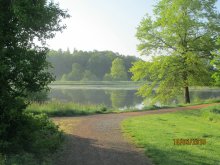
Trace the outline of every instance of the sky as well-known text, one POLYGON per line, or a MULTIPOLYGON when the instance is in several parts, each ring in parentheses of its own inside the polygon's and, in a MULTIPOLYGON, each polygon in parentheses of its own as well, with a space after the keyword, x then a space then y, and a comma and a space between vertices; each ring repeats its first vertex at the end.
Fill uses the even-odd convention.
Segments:
POLYGON ((62 9, 68 9, 68 12, 72 17, 63 21, 68 27, 61 33, 57 33, 56 37, 49 41, 48 42, 50 48, 56 50, 60 48, 64 50, 68 48, 72 51, 74 49, 90 51, 95 50, 110 50, 125 55, 138 55, 138 52, 136 50, 136 46, 138 42, 135 36, 137 27, 142 19, 146 13, 152 13, 152 8, 153 0, 56 0, 53 2, 58 2, 62 9))
MULTIPOLYGON (((64 50, 68 48, 72 51, 75 49, 79 50, 90 51, 97 50, 101 51, 106 50, 110 50, 125 55, 131 55, 140 56, 136 49, 136 45, 139 43, 135 36, 137 28, 140 22, 147 13, 152 15, 152 10, 156 0, 53 0, 58 3, 62 9, 67 9, 69 13, 72 17, 63 21, 68 27, 61 33, 57 33, 56 37, 48 41, 48 46, 52 49, 58 50, 60 48, 64 50)), ((218 6, 220 9, 220 0, 218 0, 218 6)))

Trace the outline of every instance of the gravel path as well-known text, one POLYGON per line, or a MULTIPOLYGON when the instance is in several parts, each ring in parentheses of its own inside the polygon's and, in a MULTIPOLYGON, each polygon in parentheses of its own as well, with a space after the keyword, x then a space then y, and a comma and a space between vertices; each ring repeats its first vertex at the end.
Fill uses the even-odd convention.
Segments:
POLYGON ((182 107, 169 109, 157 110, 141 112, 131 112, 116 114, 93 115, 91 116, 60 118, 55 118, 54 120, 59 122, 67 119, 70 120, 74 120, 79 119, 80 121, 76 126, 74 130, 69 133, 67 139, 67 143, 65 147, 61 153, 57 157, 54 163, 56 165, 152 165, 151 161, 145 156, 142 149, 138 149, 124 139, 120 129, 120 122, 124 119, 129 117, 142 115, 153 114, 158 114, 178 111, 181 110, 191 110, 198 109, 209 106, 211 104, 204 104, 206 105, 201 105, 186 107, 182 107))

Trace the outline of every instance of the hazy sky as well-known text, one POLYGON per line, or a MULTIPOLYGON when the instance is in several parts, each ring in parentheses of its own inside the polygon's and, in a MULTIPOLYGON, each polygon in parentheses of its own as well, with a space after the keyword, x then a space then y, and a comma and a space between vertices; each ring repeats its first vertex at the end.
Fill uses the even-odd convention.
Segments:
POLYGON ((55 2, 59 2, 61 8, 68 9, 68 12, 72 17, 64 21, 67 25, 67 29, 62 33, 58 33, 55 38, 47 42, 51 48, 56 50, 60 48, 66 51, 67 47, 72 51, 75 48, 79 50, 111 50, 115 52, 126 55, 138 55, 138 52, 136 50, 136 46, 138 42, 135 37, 137 27, 142 19, 146 13, 152 14, 152 7, 155 1, 156 0, 55 0, 55 2))
POLYGON ((48 42, 50 48, 55 49, 61 48, 66 50, 68 46, 71 51, 75 48, 79 50, 112 50, 112 51, 127 55, 137 55, 136 46, 138 42, 135 37, 136 28, 139 24, 141 20, 147 12, 151 12, 153 0, 55 0, 55 2, 59 2, 61 8, 67 9, 72 17, 64 21, 67 25, 67 29, 62 32, 64 33, 57 34, 55 38, 48 42))

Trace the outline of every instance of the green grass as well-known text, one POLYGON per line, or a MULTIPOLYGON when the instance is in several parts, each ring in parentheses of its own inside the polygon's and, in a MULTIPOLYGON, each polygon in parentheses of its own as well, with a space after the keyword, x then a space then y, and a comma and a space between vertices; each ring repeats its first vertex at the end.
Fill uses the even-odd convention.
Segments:
POLYGON ((26 110, 26 112, 34 113, 35 114, 39 114, 44 113, 51 117, 56 116, 71 116, 86 115, 93 114, 106 113, 110 111, 105 106, 101 105, 83 105, 71 102, 66 102, 50 101, 52 102, 38 103, 33 103, 28 106, 26 110))
POLYGON ((129 137, 136 145, 145 149, 147 156, 151 158, 154 163, 160 165, 216 165, 220 164, 220 104, 215 106, 210 107, 200 110, 188 111, 184 111, 167 114, 153 115, 144 116, 140 117, 136 117, 127 119, 122 122, 122 129, 126 137, 129 137), (173 139, 181 139, 193 139, 197 138, 206 139, 207 143, 206 145, 174 145, 173 139))
POLYGON ((132 108, 121 110, 113 108, 108 108, 104 105, 94 105, 90 104, 84 105, 78 103, 70 102, 66 102, 52 101, 41 103, 34 102, 29 105, 26 109, 26 112, 29 112, 35 114, 40 114, 44 113, 51 117, 73 116, 89 115, 96 114, 116 113, 133 112, 142 111, 155 110, 169 108, 181 107, 201 104, 214 103, 220 102, 220 100, 218 99, 211 99, 204 102, 200 102, 192 104, 167 105, 161 106, 150 105, 145 107, 141 110, 139 110, 132 108))
POLYGON ((220 97, 215 97, 217 98, 211 98, 204 100, 199 100, 192 102, 194 103, 186 104, 180 104, 176 105, 176 107, 180 107, 192 105, 208 104, 215 103, 219 103, 220 101, 220 97))
MULTIPOLYGON (((40 114, 44 113, 51 117, 73 116, 79 116, 86 115, 99 114, 116 113, 135 112, 140 111, 142 110, 132 109, 127 109, 121 110, 112 108, 108 108, 103 105, 84 105, 71 102, 67 102, 49 101, 51 102, 40 103, 34 102, 29 105, 26 109, 26 112, 29 112, 35 114, 40 114)), ((144 107, 142 111, 153 110, 167 108, 171 108, 171 106, 166 106, 160 107, 152 105, 153 106, 148 106, 144 107)))

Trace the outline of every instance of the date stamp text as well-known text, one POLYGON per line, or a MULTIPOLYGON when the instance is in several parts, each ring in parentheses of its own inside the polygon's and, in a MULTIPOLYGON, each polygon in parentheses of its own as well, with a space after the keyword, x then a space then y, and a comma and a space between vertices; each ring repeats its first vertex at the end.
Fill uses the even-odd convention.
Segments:
POLYGON ((174 146, 175 145, 205 145, 207 143, 206 140, 207 139, 201 139, 197 138, 193 139, 185 139, 179 138, 181 139, 173 139, 174 146))

